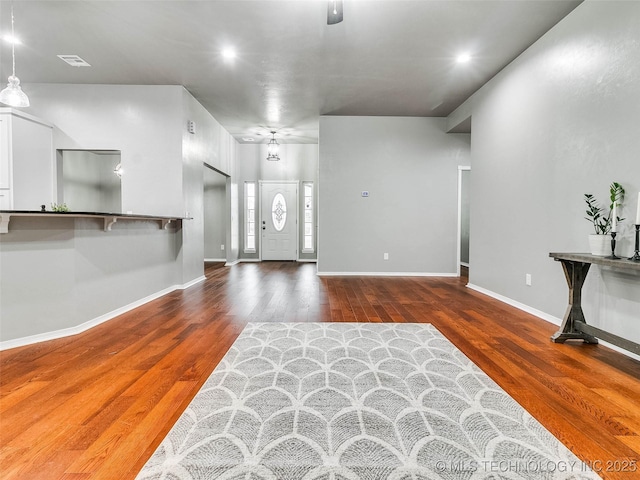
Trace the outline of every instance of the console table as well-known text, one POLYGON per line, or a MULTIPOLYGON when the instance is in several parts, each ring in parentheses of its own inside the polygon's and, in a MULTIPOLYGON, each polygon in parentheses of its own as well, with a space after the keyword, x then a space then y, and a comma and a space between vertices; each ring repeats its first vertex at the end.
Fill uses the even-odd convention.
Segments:
POLYGON ((584 315, 581 304, 582 288, 591 264, 600 265, 621 271, 634 271, 640 273, 640 263, 624 259, 616 260, 594 255, 578 253, 550 253, 549 256, 555 260, 561 262, 569 289, 569 304, 560 329, 550 338, 553 342, 562 343, 570 339, 580 339, 587 343, 598 343, 598 338, 636 354, 640 354, 640 344, 631 341, 587 324, 584 315))

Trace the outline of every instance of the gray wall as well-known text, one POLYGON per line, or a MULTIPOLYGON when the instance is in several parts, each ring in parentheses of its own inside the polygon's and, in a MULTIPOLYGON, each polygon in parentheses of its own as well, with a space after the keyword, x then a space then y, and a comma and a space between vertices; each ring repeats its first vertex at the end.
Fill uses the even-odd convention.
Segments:
MULTIPOLYGON (((255 181, 257 187, 260 180, 271 181, 286 181, 297 180, 301 182, 309 181, 314 183, 314 193, 315 199, 314 220, 317 228, 318 162, 318 144, 281 144, 279 150, 280 162, 266 161, 267 155, 267 144, 239 144, 238 149, 238 169, 240 216, 240 241, 242 246, 240 256, 245 259, 259 258, 259 238, 256 236, 256 253, 244 253, 245 218, 244 211, 244 181, 255 181)), ((302 253, 303 221, 302 189, 300 185, 299 190, 300 203, 298 207, 301 219, 299 223, 300 232, 299 258, 307 260, 315 259, 317 255, 317 235, 315 235, 316 253, 302 253)))
POLYGON ((461 205, 460 220, 460 262, 468 265, 469 261, 470 226, 470 183, 471 171, 467 170, 463 170, 461 173, 461 182, 460 201, 461 205))
POLYGON ((469 165, 469 134, 445 134, 446 118, 374 117, 339 117, 325 116, 320 118, 319 167, 319 240, 318 273, 378 273, 455 274, 457 257, 457 185, 458 165, 469 165), (370 197, 362 198, 361 191, 369 191, 370 197), (389 253, 389 260, 383 260, 383 253, 389 253))
POLYGON ((160 228, 158 222, 118 221, 109 232, 104 232, 102 219, 32 218, 12 217, 8 233, 0 235, 0 342, 6 342, 31 336, 43 339, 55 338, 57 332, 76 328, 111 312, 167 289, 176 284, 176 262, 180 231, 173 228, 166 230, 160 228))
MULTIPOLYGON (((584 193, 592 193, 605 202, 612 181, 621 182, 629 194, 622 215, 633 219, 640 183, 640 137, 637 132, 640 121, 640 55, 640 2, 606 2, 588 1, 583 3, 471 98, 460 110, 472 110, 472 159, 470 283, 539 310, 555 318, 561 318, 567 305, 567 286, 559 264, 548 258, 548 252, 588 251, 587 235, 593 230, 585 217, 584 193), (525 286, 525 273, 532 274, 532 287, 525 286)), ((620 274, 593 266, 583 292, 585 313, 589 322, 640 342, 640 275, 620 274)), ((619 254, 631 255, 631 222, 626 220, 620 234, 619 254)))
POLYGON ((238 228, 238 182, 236 171, 237 142, 204 108, 188 91, 181 87, 183 106, 181 123, 183 138, 183 191, 186 210, 193 219, 192 228, 183 237, 184 245, 190 246, 190 255, 184 258, 185 278, 197 274, 202 275, 204 253, 204 208, 203 187, 204 175, 203 164, 206 164, 228 176, 228 186, 226 195, 227 227, 225 248, 227 261, 232 262, 238 259, 239 249, 238 228), (195 122, 195 134, 189 133, 187 127, 189 121, 195 122))
MULTIPOLYGON (((0 234, 0 317, 0 342, 9 342, 35 336, 53 338, 59 332, 109 318, 112 314, 157 294, 182 287, 203 278, 204 242, 203 162, 209 162, 222 171, 235 174, 235 141, 182 86, 65 85, 33 84, 29 86, 31 105, 28 112, 55 124, 53 149, 120 150, 124 174, 122 178, 122 210, 134 213, 181 217, 188 213, 192 219, 183 221, 180 229, 161 230, 157 222, 118 221, 111 232, 104 232, 101 221, 60 219, 12 219, 8 234, 0 234), (187 133, 187 119, 195 120, 199 126, 195 135, 187 133)), ((34 172, 40 175, 51 176, 51 172, 34 172)))
POLYGON ((226 240, 227 222, 228 218, 226 207, 226 183, 227 177, 207 167, 204 167, 204 258, 211 260, 226 260, 226 240), (220 248, 224 245, 225 249, 220 248))
POLYGON ((134 213, 156 215, 184 215, 185 208, 181 178, 183 174, 182 155, 182 132, 184 128, 181 114, 184 88, 177 86, 85 85, 53 84, 29 84, 29 93, 32 106, 24 110, 54 124, 53 141, 55 149, 70 150, 121 150, 122 167, 126 171, 122 178, 122 210, 134 213))

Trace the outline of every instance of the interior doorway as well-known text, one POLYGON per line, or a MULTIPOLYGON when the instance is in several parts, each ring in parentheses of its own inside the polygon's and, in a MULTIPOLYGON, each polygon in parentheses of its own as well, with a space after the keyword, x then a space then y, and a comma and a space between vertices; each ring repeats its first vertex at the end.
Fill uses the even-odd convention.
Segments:
POLYGON ((298 252, 298 181, 280 182, 260 181, 260 221, 259 225, 260 231, 260 254, 261 260, 297 260, 298 252))
POLYGON ((470 216, 470 186, 471 166, 458 166, 458 238, 457 273, 459 277, 464 269, 468 277, 469 262, 470 216))
POLYGON ((204 262, 226 262, 227 252, 228 248, 227 241, 228 219, 226 201, 227 176, 204 163, 203 182, 203 207, 204 229, 204 262))

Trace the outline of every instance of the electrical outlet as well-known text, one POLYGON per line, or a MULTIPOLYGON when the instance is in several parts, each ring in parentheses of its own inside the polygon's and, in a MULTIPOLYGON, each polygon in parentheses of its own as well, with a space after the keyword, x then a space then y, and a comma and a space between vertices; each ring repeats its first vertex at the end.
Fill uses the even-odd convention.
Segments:
POLYGON ((384 253, 383 255, 383 259, 385 260, 389 260, 389 255, 388 253, 384 253))
POLYGON ((525 282, 527 286, 531 286, 532 284, 532 275, 527 273, 525 278, 525 282))
POLYGON ((224 250, 225 248, 224 244, 221 245, 221 250, 224 250))

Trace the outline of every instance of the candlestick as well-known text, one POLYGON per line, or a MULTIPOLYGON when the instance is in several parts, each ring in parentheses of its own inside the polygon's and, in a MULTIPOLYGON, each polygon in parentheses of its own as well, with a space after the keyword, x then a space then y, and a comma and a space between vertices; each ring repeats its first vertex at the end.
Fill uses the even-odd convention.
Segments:
POLYGON ((635 223, 636 225, 640 224, 640 191, 638 194, 638 200, 636 218, 635 223))
POLYGON ((640 262, 640 224, 636 224, 635 227, 635 251, 633 256, 628 259, 636 262, 640 262))
POLYGON ((612 252, 611 256, 606 257, 604 258, 613 259, 620 259, 620 257, 616 256, 615 253, 616 241, 616 237, 617 233, 613 230, 611 233, 612 240, 611 241, 611 248, 612 252))
POLYGON ((614 200, 613 206, 611 222, 611 229, 612 233, 618 232, 617 231, 617 204, 614 200))

